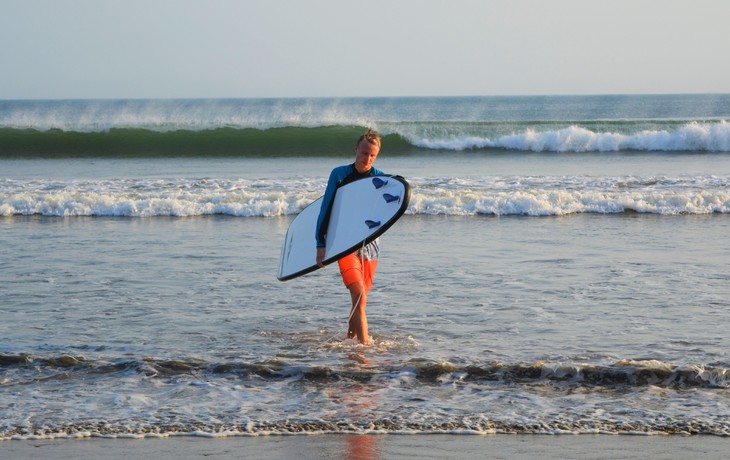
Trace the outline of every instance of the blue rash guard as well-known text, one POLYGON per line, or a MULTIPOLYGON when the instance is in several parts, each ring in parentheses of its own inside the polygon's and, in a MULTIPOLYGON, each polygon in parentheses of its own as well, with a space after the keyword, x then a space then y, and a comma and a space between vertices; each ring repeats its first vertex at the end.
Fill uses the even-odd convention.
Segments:
MULTIPOLYGON (((325 192, 317 222, 315 235, 317 248, 326 247, 326 231, 329 221, 329 216, 337 188, 348 183, 362 178, 386 174, 384 172, 373 167, 366 173, 359 173, 356 169, 354 164, 345 165, 334 168, 330 174, 325 192)), ((362 249, 363 254, 367 260, 377 260, 379 250, 377 239, 362 249)))

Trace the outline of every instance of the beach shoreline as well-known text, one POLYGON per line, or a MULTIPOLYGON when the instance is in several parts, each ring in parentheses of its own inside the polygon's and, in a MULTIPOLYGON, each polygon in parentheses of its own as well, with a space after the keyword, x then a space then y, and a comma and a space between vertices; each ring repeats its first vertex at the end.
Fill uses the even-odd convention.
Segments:
POLYGON ((246 436, 220 438, 209 438, 197 436, 176 436, 153 439, 120 439, 98 438, 39 440, 13 440, 0 442, 0 455, 7 458, 82 459, 113 458, 156 458, 161 460, 185 458, 214 458, 218 459, 249 458, 352 459, 427 458, 449 459, 466 458, 534 458, 538 456, 544 460, 569 458, 576 459, 612 459, 641 457, 647 459, 692 458, 715 459, 726 458, 730 438, 706 435, 685 436, 679 435, 658 435, 648 436, 632 435, 584 434, 580 435, 500 434, 478 435, 428 434, 400 435, 368 434, 319 434, 315 435, 246 436))

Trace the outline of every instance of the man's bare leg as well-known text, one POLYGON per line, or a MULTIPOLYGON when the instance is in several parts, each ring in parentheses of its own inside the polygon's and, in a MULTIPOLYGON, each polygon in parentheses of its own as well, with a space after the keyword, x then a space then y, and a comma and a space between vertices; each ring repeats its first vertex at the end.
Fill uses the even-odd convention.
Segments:
POLYGON ((347 338, 357 338, 360 343, 367 345, 369 341, 368 328, 368 324, 366 315, 367 293, 362 282, 356 282, 347 287, 350 292, 352 301, 352 312, 349 321, 347 338))

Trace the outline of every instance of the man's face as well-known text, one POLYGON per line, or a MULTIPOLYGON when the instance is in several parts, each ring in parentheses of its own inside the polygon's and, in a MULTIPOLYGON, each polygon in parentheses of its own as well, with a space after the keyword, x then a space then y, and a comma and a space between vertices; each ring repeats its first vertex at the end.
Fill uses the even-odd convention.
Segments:
POLYGON ((366 140, 362 140, 356 148, 355 167, 359 173, 364 173, 370 170, 381 148, 376 145, 370 143, 366 140))

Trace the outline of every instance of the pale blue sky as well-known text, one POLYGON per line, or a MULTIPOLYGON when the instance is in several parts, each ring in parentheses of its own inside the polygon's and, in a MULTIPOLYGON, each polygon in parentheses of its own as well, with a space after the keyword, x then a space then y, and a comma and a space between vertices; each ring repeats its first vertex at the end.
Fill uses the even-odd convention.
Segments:
POLYGON ((338 0, 116 0, 0 0, 0 99, 41 98, 297 97, 661 93, 730 93, 730 60, 726 55, 730 41, 730 0, 388 0, 360 1, 338 0))

